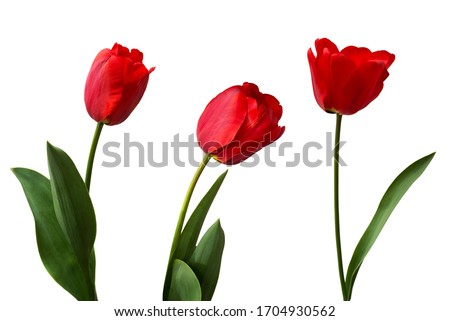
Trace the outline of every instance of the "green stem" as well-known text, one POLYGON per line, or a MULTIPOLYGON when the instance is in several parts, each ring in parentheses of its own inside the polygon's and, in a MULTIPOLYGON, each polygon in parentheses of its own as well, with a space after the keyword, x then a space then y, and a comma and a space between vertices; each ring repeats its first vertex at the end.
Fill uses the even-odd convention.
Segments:
MULTIPOLYGON (((88 191, 90 190, 90 186, 93 166, 96 151, 100 136, 104 123, 102 122, 98 122, 96 128, 91 145, 90 153, 89 154, 87 166, 86 170, 85 183, 88 191)), ((92 301, 98 301, 98 299, 95 284, 96 283, 92 282, 91 276, 86 276, 86 279, 90 281, 87 281, 92 284, 92 294, 93 298, 92 301)), ((92 250, 92 255, 95 259, 94 247, 92 250)), ((95 265, 94 267, 93 273, 95 273, 95 265)))
POLYGON ((167 267, 166 275, 164 283, 163 296, 163 301, 167 300, 171 280, 172 272, 172 266, 175 252, 178 246, 188 207, 189 203, 195 187, 200 176, 206 165, 209 161, 211 157, 208 153, 203 159, 193 177, 188 189, 184 200, 182 206, 175 231, 171 249, 167 267))
POLYGON ((339 155, 341 123, 342 119, 342 115, 336 114, 337 118, 336 119, 335 142, 334 157, 334 208, 335 230, 336 246, 338 262, 339 274, 340 281, 343 298, 344 301, 348 301, 344 273, 342 256, 341 243, 340 229, 339 208, 339 155))
POLYGON ((188 189, 184 200, 182 205, 177 224, 175 231, 171 249, 170 254, 169 263, 178 245, 182 229, 187 211, 189 203, 193 193, 194 189, 201 174, 209 161, 211 157, 209 154, 206 154, 203 159, 193 177, 188 189))
POLYGON ((96 128, 92 142, 90 151, 86 170, 85 183, 88 191, 90 190, 90 186, 92 173, 94 159, 96 150, 100 136, 104 123, 102 122, 98 122, 96 128))

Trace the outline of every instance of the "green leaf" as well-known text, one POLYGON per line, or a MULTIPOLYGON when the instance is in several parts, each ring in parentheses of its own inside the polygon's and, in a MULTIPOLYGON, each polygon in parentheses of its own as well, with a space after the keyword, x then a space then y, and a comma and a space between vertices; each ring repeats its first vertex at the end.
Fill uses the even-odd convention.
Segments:
POLYGON ((39 253, 44 266, 55 281, 78 300, 91 300, 94 298, 90 294, 90 284, 86 283, 82 269, 72 248, 62 230, 57 220, 53 206, 51 187, 50 180, 39 173, 29 169, 21 168, 14 168, 12 171, 18 179, 22 186, 26 197, 33 214, 35 222, 36 236, 39 253))
MULTIPOLYGON (((226 176, 228 171, 226 171, 217 178, 215 182, 199 203, 186 224, 180 236, 179 244, 172 257, 170 259, 172 263, 175 258, 186 261, 190 258, 196 246, 200 232, 207 214, 226 176)), ((167 272, 164 285, 163 294, 163 299, 167 298, 171 277, 172 270, 169 265, 167 272)))
POLYGON ((88 266, 89 274, 91 279, 91 283, 94 285, 95 285, 96 271, 96 259, 95 252, 94 248, 93 248, 90 256, 88 266))
POLYGON ((62 228, 82 266, 87 268, 87 276, 89 273, 88 265, 96 235, 96 222, 94 210, 89 194, 84 182, 74 164, 68 155, 62 150, 47 143, 48 163, 53 201, 56 217, 62 228))
POLYGON ((192 254, 196 246, 200 232, 202 228, 204 221, 211 206, 226 176, 228 171, 226 171, 220 175, 212 186, 207 193, 200 202, 190 217, 184 228, 180 237, 179 245, 175 253, 174 257, 183 260, 187 260, 192 254))
POLYGON ((198 280, 195 274, 192 270, 184 261, 176 259, 173 263, 172 277, 170 286, 168 294, 168 301, 201 301, 202 296, 201 292, 201 288, 198 280))
POLYGON ((425 170, 435 155, 435 152, 418 160, 406 168, 392 183, 387 190, 380 202, 377 210, 373 218, 356 247, 348 267, 346 280, 347 290, 347 297, 349 301, 351 299, 352 291, 356 277, 363 261, 377 238, 394 209, 404 195, 410 187, 421 175, 425 170))
POLYGON ((188 262, 189 266, 192 268, 200 283, 202 292, 202 301, 210 301, 212 298, 218 281, 225 242, 225 237, 224 232, 220 224, 220 220, 217 220, 207 231, 202 238, 199 243, 188 262))

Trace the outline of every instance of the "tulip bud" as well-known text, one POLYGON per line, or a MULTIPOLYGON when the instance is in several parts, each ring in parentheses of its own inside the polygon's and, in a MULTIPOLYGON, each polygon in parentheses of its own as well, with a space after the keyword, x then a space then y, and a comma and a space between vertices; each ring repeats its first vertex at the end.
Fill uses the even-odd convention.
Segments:
POLYGON ((139 103, 146 89, 150 73, 154 70, 154 67, 149 70, 142 64, 143 55, 139 50, 135 49, 130 50, 116 43, 112 49, 103 49, 95 58, 88 75, 85 87, 85 102, 88 113, 95 121, 104 123, 108 125, 116 125, 121 123, 126 120, 139 103))

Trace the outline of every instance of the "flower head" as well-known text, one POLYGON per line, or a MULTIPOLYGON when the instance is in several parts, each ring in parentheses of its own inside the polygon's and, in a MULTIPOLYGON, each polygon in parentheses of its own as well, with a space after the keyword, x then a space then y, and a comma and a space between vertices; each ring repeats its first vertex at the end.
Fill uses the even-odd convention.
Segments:
POLYGON ((311 72, 314 94, 317 102, 322 109, 331 113, 337 113, 343 115, 350 115, 355 113, 364 108, 379 95, 383 87, 383 83, 389 74, 387 70, 395 59, 394 55, 384 50, 372 52, 368 48, 351 46, 345 48, 340 51, 334 43, 325 38, 315 40, 315 44, 317 56, 314 56, 312 49, 309 49, 307 55, 311 72))
POLYGON ((85 88, 85 102, 88 113, 95 121, 104 123, 110 125, 116 125, 126 120, 139 103, 146 89, 150 73, 154 70, 154 67, 149 70, 142 64, 143 53, 136 49, 131 50, 116 43, 112 49, 104 49, 99 52, 92 65, 87 78, 85 88))
POLYGON ((197 131, 197 136, 200 146, 205 153, 209 154, 219 162, 230 165, 240 163, 267 145, 277 140, 283 133, 285 129, 277 124, 282 115, 282 107, 276 98, 271 95, 261 93, 256 85, 251 83, 245 83, 241 86, 234 86, 227 89, 215 97, 206 107, 198 122, 197 131))

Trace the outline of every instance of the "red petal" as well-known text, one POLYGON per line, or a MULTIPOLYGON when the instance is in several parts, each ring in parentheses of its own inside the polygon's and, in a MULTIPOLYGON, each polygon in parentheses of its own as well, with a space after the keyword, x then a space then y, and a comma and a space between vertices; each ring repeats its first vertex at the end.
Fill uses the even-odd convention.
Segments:
POLYGON ((331 57, 331 61, 330 66, 332 78, 330 88, 330 94, 329 94, 331 103, 330 104, 333 110, 341 114, 343 110, 347 109, 347 102, 349 97, 345 96, 349 93, 344 92, 345 87, 352 77, 356 71, 357 67, 355 63, 346 56, 342 54, 336 54, 331 57))
POLYGON ((87 78, 85 90, 85 101, 88 112, 92 118, 98 122, 108 121, 108 116, 120 100, 122 95, 123 82, 122 77, 123 71, 118 59, 116 56, 111 56, 111 52, 108 48, 100 52, 95 59, 87 78))
POLYGON ((351 60, 358 66, 365 62, 366 62, 371 59, 372 55, 372 53, 368 48, 362 47, 348 46, 341 51, 341 53, 351 60))
POLYGON ((337 46, 327 38, 316 39, 315 43, 317 54, 315 61, 315 65, 316 71, 315 75, 312 74, 314 84, 314 92, 316 99, 318 103, 325 111, 329 111, 334 108, 333 104, 332 95, 331 88, 332 90, 332 77, 330 64, 331 62, 331 57, 339 53, 337 46))
POLYGON ((143 59, 143 53, 141 52, 137 49, 132 49, 130 54, 129 57, 130 59, 136 63, 138 63, 136 62, 142 63, 143 59))
POLYGON ((262 144, 262 147, 264 147, 274 142, 280 138, 285 131, 285 126, 280 127, 279 125, 278 127, 274 128, 271 132, 266 135, 264 140, 262 144))
POLYGON ((246 96, 251 97, 257 98, 261 96, 261 94, 257 85, 252 83, 246 82, 244 84, 243 82, 242 88, 246 96))
POLYGON ((145 66, 141 63, 132 63, 131 61, 126 61, 127 67, 128 68, 124 69, 124 82, 127 83, 136 82, 138 81, 150 73, 145 66))
POLYGON ((367 69, 371 70, 366 73, 372 78, 369 79, 367 87, 367 91, 361 95, 360 99, 357 103, 362 105, 362 108, 366 107, 369 103, 376 99, 381 92, 383 88, 383 83, 389 75, 387 70, 384 65, 384 63, 376 62, 377 67, 373 64, 368 64, 367 69), (379 65, 383 64, 383 68, 379 65), (370 76, 370 72, 373 74, 370 76))
POLYGON ((198 122, 197 129, 197 137, 201 148, 207 153, 211 153, 230 143, 235 137, 247 115, 247 100, 241 86, 233 86, 218 95, 207 105, 198 122))
POLYGON ((385 63, 386 67, 387 70, 395 60, 395 55, 388 52, 384 50, 380 51, 377 51, 373 53, 371 59, 369 60, 382 61, 385 63))
POLYGON ((109 119, 110 125, 114 125, 119 124, 126 120, 136 107, 142 98, 146 89, 148 83, 149 75, 145 67, 141 65, 143 67, 136 71, 133 77, 133 81, 125 84, 123 88, 122 96, 117 106, 114 111, 110 114, 109 119))
POLYGON ((234 165, 239 163, 245 160, 262 148, 260 142, 246 142, 242 143, 238 141, 234 141, 229 144, 215 153, 214 158, 220 162, 229 165, 234 165))
POLYGON ((326 38, 320 38, 315 41, 315 45, 317 54, 317 58, 320 59, 322 54, 326 48, 330 54, 334 54, 339 52, 338 48, 337 47, 333 42, 326 38))
POLYGON ((125 57, 129 57, 130 53, 128 48, 121 45, 117 43, 116 42, 111 50, 113 54, 113 55, 125 57))
POLYGON ((263 98, 266 106, 267 106, 272 109, 276 118, 279 119, 282 117, 283 110, 278 100, 273 96, 269 94, 263 94, 263 98))
POLYGON ((347 84, 343 89, 343 99, 340 113, 344 115, 350 115, 355 113, 364 108, 380 94, 383 82, 387 78, 388 74, 384 62, 368 61, 360 66, 347 84))
POLYGON ((311 74, 312 83, 314 95, 318 104, 322 109, 326 110, 326 104, 328 91, 329 79, 330 75, 327 67, 327 60, 329 63, 329 52, 326 53, 326 57, 322 57, 320 67, 319 69, 318 65, 318 61, 310 48, 308 51, 308 60, 310 68, 311 74))
MULTIPOLYGON (((114 125, 120 123, 126 119, 131 112, 129 106, 125 105, 127 100, 124 101, 125 87, 133 82, 133 63, 129 58, 121 56, 113 56, 109 64, 106 65, 104 80, 105 84, 109 83, 108 87, 104 89, 104 94, 107 95, 108 101, 104 107, 105 113, 107 116, 107 124, 114 125), (125 113, 128 115, 124 117, 125 113)), ((126 98, 130 98, 128 94, 126 98)))
POLYGON ((385 63, 387 69, 392 64, 395 59, 395 55, 392 54, 384 50, 372 52, 368 49, 363 47, 358 47, 350 46, 343 49, 341 53, 345 55, 354 61, 358 66, 368 61, 380 61, 385 63))
POLYGON ((272 108, 264 104, 260 104, 256 110, 253 105, 253 110, 250 112, 253 114, 252 117, 247 117, 235 137, 235 140, 244 141, 262 141, 264 136, 274 128, 278 126, 279 118, 275 114, 272 108))
POLYGON ((262 141, 234 141, 226 146, 215 154, 214 158, 223 163, 229 165, 234 165, 244 161, 260 150, 264 147, 270 144, 280 138, 285 130, 285 126, 281 127, 277 126, 271 132, 267 133, 262 141))
POLYGON ((258 105, 258 101, 255 99, 251 97, 246 97, 247 101, 247 122, 252 123, 256 123, 258 120, 259 114, 258 105))
MULTIPOLYGON (((279 127, 278 122, 282 112, 278 111, 281 107, 278 102, 273 96, 267 95, 273 98, 267 98, 272 103, 276 102, 278 108, 274 108, 265 104, 265 99, 260 105, 256 106, 256 100, 252 98, 247 98, 249 102, 248 107, 248 115, 232 142, 228 144, 214 153, 215 158, 221 162, 230 165, 240 163, 267 145, 278 139, 284 131, 284 127, 279 127)), ((262 98, 266 98, 264 93, 262 98)))

